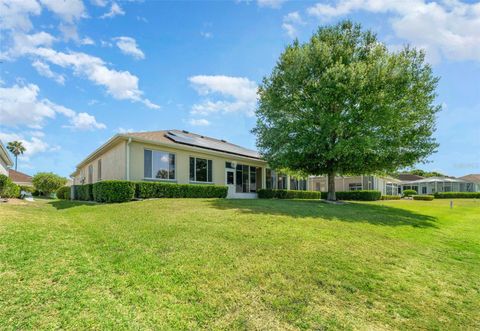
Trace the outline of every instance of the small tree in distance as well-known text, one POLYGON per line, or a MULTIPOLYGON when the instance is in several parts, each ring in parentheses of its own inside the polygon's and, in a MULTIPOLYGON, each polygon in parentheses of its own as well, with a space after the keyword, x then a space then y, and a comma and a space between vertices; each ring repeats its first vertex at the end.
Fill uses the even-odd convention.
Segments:
POLYGON ((67 180, 66 178, 57 175, 53 173, 42 172, 44 173, 38 173, 33 177, 32 182, 36 190, 40 192, 45 196, 49 196, 58 189, 66 184, 67 180))
POLYGON ((264 78, 259 88, 259 104, 256 111, 257 123, 253 131, 257 137, 257 146, 269 165, 277 169, 286 168, 308 175, 328 174, 328 200, 336 200, 334 178, 338 173, 355 175, 394 171, 423 161, 437 149, 438 145, 432 135, 435 129, 435 115, 441 108, 434 104, 438 79, 433 76, 431 68, 424 60, 424 53, 408 47, 396 53, 389 52, 386 46, 378 41, 372 32, 362 30, 360 25, 346 21, 330 27, 322 27, 304 45, 296 41, 285 48, 271 74, 264 78))
POLYGON ((18 162, 18 156, 23 154, 26 150, 21 141, 12 141, 7 144, 7 148, 15 157, 15 171, 17 170, 18 162))

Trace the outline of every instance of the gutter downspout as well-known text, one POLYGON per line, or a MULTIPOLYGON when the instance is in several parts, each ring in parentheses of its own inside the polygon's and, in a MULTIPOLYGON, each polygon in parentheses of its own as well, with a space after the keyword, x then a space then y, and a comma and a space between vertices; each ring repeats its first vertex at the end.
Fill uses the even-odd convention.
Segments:
POLYGON ((132 142, 132 138, 130 137, 127 142, 126 145, 126 180, 130 180, 130 143, 132 142))

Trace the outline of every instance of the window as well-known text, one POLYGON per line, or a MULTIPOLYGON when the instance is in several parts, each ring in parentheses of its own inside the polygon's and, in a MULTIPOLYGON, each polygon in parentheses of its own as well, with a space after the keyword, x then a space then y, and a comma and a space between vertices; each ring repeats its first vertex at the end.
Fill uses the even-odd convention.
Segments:
POLYGON ((160 151, 144 150, 144 178, 156 179, 175 180, 175 154, 160 151))
POLYGON ((257 168, 255 167, 250 166, 250 192, 256 192, 257 186, 256 181, 257 177, 256 174, 257 168))
POLYGON ((97 179, 99 182, 102 178, 102 161, 100 158, 97 163, 97 179))
POLYGON ((350 183, 349 186, 349 190, 351 191, 362 190, 362 183, 350 183))
POLYGON ((282 174, 279 174, 278 176, 278 180, 277 185, 278 189, 287 189, 287 176, 282 174))
POLYGON ((234 183, 234 172, 232 171, 227 171, 227 185, 233 185, 234 183))
POLYGON ((235 169, 235 167, 232 162, 226 162, 225 165, 226 168, 231 169, 235 169))
POLYGON ((250 167, 247 165, 237 164, 236 169, 236 192, 239 193, 249 193, 250 191, 250 184, 251 182, 249 176, 250 178, 250 167))
POLYGON ((88 183, 91 184, 93 183, 93 166, 91 163, 88 167, 88 183))
POLYGON ((422 188, 422 194, 427 194, 427 188, 428 187, 424 186, 422 188))
POLYGON ((276 184, 277 178, 276 180, 276 175, 275 171, 268 168, 266 170, 266 188, 269 189, 274 189, 276 188, 276 184))
POLYGON ((200 158, 190 157, 190 181, 197 182, 212 182, 212 160, 209 160, 200 158))

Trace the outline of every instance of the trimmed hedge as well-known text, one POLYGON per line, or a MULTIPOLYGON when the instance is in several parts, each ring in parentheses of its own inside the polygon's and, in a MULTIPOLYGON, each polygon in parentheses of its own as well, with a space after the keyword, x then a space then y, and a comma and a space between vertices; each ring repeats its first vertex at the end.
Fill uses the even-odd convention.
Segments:
POLYGON ((93 184, 93 199, 98 202, 124 202, 133 200, 135 196, 135 183, 130 181, 114 180, 106 180, 93 184))
POLYGON ((403 196, 408 197, 415 195, 417 195, 417 191, 410 189, 405 190, 403 192, 403 196))
POLYGON ((69 200, 71 199, 71 187, 67 186, 63 186, 56 191, 56 195, 58 199, 69 200))
POLYGON ((440 199, 452 199, 456 198, 469 199, 473 199, 477 198, 480 199, 480 192, 438 192, 434 194, 434 197, 440 199))
POLYGON ((74 185, 74 195, 76 200, 89 201, 93 201, 93 184, 85 184, 83 185, 74 185))
POLYGON ((342 200, 347 200, 368 201, 372 201, 379 200, 381 196, 381 192, 380 191, 372 190, 359 190, 355 191, 344 191, 336 192, 336 195, 337 199, 342 200))
POLYGON ((227 196, 228 190, 227 186, 192 184, 180 184, 156 182, 136 182, 135 196, 142 199, 155 198, 224 198, 227 196))
POLYGON ((272 198, 281 199, 321 199, 326 192, 310 191, 284 190, 260 189, 257 193, 259 198, 264 199, 274 199, 272 198))
POLYGON ((380 199, 383 200, 398 200, 402 198, 398 195, 382 195, 380 199))
POLYGON ((430 201, 434 200, 434 196, 432 195, 413 195, 413 200, 417 200, 430 201))

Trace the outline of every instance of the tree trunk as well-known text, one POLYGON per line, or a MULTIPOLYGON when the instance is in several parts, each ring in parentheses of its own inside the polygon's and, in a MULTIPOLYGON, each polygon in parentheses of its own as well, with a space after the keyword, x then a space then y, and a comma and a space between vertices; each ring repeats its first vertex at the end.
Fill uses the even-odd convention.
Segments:
POLYGON ((18 159, 18 155, 15 155, 15 171, 17 171, 18 159))
POLYGON ((328 191, 327 200, 332 201, 336 201, 335 186, 335 173, 334 171, 330 171, 327 176, 328 184, 328 191))

